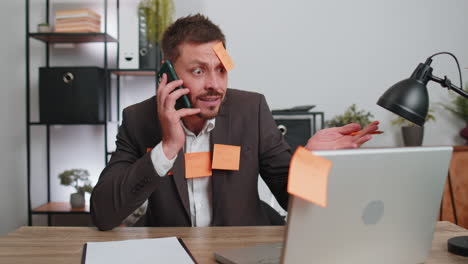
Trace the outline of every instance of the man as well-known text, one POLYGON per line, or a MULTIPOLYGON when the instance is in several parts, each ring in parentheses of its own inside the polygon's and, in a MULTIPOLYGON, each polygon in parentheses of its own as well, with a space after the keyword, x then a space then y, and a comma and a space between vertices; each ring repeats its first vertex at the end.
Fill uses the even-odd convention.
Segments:
MULTIPOLYGON (((270 225, 271 221, 262 208, 257 189, 258 175, 262 177, 282 207, 287 210, 288 195, 286 189, 291 151, 278 130, 263 95, 256 93, 227 89, 228 73, 212 48, 220 42, 225 46, 225 38, 221 30, 207 18, 199 14, 179 19, 166 30, 162 42, 164 58, 171 60, 180 80, 167 83, 167 76, 163 75, 157 90, 157 96, 127 108, 123 112, 123 118, 116 142, 117 148, 108 165, 103 171, 91 197, 91 214, 94 222, 99 229, 108 230, 120 224, 126 217, 147 200, 146 226, 175 226, 270 225), (213 144, 241 146, 239 170, 212 170, 212 176, 186 179, 184 153, 213 152, 213 144), (175 109, 176 100, 183 95, 187 95, 192 105, 191 109, 175 109), (185 89, 173 90, 181 85, 185 89)), ((358 124, 318 131, 307 143, 306 148, 310 150, 348 148, 357 148, 372 137, 367 134, 378 129, 375 121, 355 137, 348 134, 361 130, 358 124)))

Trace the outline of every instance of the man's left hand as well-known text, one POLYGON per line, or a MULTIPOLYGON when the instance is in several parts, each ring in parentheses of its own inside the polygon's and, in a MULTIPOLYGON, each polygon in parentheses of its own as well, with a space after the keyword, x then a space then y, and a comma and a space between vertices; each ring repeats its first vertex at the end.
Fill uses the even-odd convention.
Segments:
POLYGON ((372 139, 371 133, 377 131, 379 122, 378 121, 374 121, 363 129, 364 130, 360 131, 361 126, 355 123, 349 124, 341 127, 337 127, 325 129, 319 131, 313 136, 309 139, 305 148, 309 150, 332 150, 341 149, 358 148, 364 143, 372 139), (356 135, 351 135, 351 133, 361 131, 356 135))

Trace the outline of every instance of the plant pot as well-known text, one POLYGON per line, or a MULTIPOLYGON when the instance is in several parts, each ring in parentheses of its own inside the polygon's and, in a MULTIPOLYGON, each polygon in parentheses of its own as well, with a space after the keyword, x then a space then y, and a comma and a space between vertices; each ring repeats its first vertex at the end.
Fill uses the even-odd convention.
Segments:
POLYGON ((404 145, 407 146, 421 146, 423 141, 424 131, 424 127, 416 126, 405 126, 407 127, 402 127, 402 132, 404 145))
POLYGON ((468 145, 468 123, 467 123, 464 129, 461 130, 459 134, 461 137, 465 139, 465 145, 468 145))
POLYGON ((70 203, 72 208, 84 208, 85 206, 85 201, 84 192, 79 192, 71 194, 70 199, 70 203))

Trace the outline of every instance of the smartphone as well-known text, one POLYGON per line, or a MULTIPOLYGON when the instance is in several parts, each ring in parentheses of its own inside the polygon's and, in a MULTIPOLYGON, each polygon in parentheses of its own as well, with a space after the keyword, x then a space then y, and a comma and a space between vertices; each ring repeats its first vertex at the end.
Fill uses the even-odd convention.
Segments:
MULTIPOLYGON (((165 60, 165 61, 161 67, 157 75, 158 81, 157 79, 158 86, 164 72, 167 76, 167 83, 174 81, 179 79, 170 60, 165 60)), ((191 104, 187 95, 182 95, 181 97, 177 99, 175 107, 176 111, 177 110, 184 108, 191 108, 191 104)), ((173 91, 184 88, 181 86, 177 87, 173 90, 173 91)))

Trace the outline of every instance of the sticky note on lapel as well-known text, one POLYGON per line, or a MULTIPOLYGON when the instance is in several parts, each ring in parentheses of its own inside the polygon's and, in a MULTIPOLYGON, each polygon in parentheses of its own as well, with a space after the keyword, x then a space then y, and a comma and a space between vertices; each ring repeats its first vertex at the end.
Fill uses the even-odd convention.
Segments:
POLYGON ((291 194, 323 207, 326 207, 327 203, 328 181, 328 177, 332 166, 332 162, 322 157, 315 155, 303 147, 299 146, 291 158, 288 180, 287 192, 291 194))
POLYGON ((229 170, 235 170, 235 171, 239 170, 240 164, 240 155, 241 147, 237 146, 218 144, 214 144, 213 157, 212 169, 229 170))
POLYGON ((185 178, 189 179, 190 178, 194 178, 210 176, 212 175, 211 164, 211 152, 197 152, 195 153, 184 153, 185 163, 185 178))

